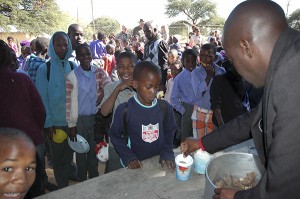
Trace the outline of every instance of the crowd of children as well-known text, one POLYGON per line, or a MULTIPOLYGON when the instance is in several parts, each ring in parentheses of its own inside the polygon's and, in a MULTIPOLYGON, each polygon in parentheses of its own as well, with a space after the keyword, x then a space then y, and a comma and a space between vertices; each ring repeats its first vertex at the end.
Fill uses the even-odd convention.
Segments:
MULTIPOLYGON (((80 182, 98 176, 98 163, 95 152, 96 144, 100 142, 109 142, 109 159, 106 163, 105 173, 125 167, 132 169, 142 168, 142 160, 159 155, 161 165, 171 170, 175 168, 173 148, 179 146, 181 141, 191 136, 200 137, 227 122, 234 117, 248 110, 246 88, 242 79, 234 73, 234 66, 228 67, 228 74, 221 79, 218 75, 227 74, 222 66, 223 62, 227 61, 225 52, 217 54, 217 45, 219 53, 222 50, 218 44, 219 38, 211 37, 205 45, 200 37, 200 28, 195 28, 188 44, 183 48, 180 43, 178 35, 172 36, 172 42, 168 44, 166 32, 159 33, 158 29, 153 22, 142 22, 139 27, 145 36, 128 34, 125 25, 120 34, 115 37, 112 33, 108 37, 100 31, 91 43, 84 43, 83 29, 77 24, 69 25, 68 33, 55 31, 50 40, 44 37, 39 37, 35 39, 29 52, 24 49, 21 54, 23 60, 17 69, 22 69, 28 74, 32 84, 31 89, 38 93, 40 102, 43 106, 45 113, 40 115, 43 125, 36 129, 46 144, 46 153, 52 162, 56 182, 59 189, 66 187, 69 179, 76 179, 80 182), (86 139, 90 147, 89 151, 85 153, 76 153, 76 171, 73 162, 73 152, 68 143, 68 139, 72 142, 76 142, 76 135, 80 135, 86 139), (60 143, 55 142, 53 138, 59 128, 67 133, 69 138, 60 143), (239 100, 239 106, 233 106, 236 102, 225 98, 222 92, 223 87, 230 90, 233 100, 239 100), (236 114, 228 116, 232 105, 236 114), (159 90, 165 94, 157 97, 159 90), (235 84, 229 81, 235 77, 235 84), (214 78, 218 79, 219 83, 214 83, 214 78)), ((13 70, 15 55, 11 51, 10 56, 1 54, 0 60, 11 59, 0 63, 13 70)), ((1 123, 0 127, 20 128, 33 139, 27 129, 5 123, 1 123)), ((8 46, 3 44, 0 48, 14 48, 10 38, 8 46)), ((6 133, 18 131, 3 129, 6 133)), ((28 187, 34 182, 28 181, 28 187)))

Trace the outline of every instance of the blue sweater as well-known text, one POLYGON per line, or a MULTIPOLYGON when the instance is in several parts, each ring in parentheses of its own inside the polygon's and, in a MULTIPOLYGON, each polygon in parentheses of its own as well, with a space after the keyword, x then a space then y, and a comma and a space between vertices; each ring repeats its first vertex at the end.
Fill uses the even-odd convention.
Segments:
MULTIPOLYGON (((66 83, 65 77, 71 70, 71 68, 68 60, 71 55, 72 51, 72 45, 70 40, 66 33, 64 33, 68 39, 68 50, 64 59, 61 60, 56 53, 54 49, 53 40, 54 36, 59 32, 55 32, 52 37, 49 44, 48 53, 51 58, 50 60, 51 64, 50 69, 50 78, 48 82, 47 77, 47 67, 45 63, 40 66, 37 71, 36 80, 36 87, 40 94, 44 105, 46 110, 46 119, 44 127, 47 128, 53 126, 67 126, 66 117, 66 88, 65 81, 66 83)), ((73 65, 76 66, 75 62, 73 65)))
POLYGON ((152 106, 145 106, 139 103, 136 97, 132 97, 128 102, 128 108, 126 120, 127 122, 127 130, 131 145, 131 149, 127 145, 127 140, 121 137, 124 130, 123 117, 123 113, 126 103, 120 104, 116 110, 110 132, 111 141, 126 167, 128 163, 133 160, 142 160, 150 158, 157 155, 160 155, 160 160, 174 160, 174 155, 172 147, 174 136, 176 129, 176 124, 173 111, 170 105, 166 101, 166 117, 163 123, 163 115, 159 105, 156 100, 154 102, 152 106))

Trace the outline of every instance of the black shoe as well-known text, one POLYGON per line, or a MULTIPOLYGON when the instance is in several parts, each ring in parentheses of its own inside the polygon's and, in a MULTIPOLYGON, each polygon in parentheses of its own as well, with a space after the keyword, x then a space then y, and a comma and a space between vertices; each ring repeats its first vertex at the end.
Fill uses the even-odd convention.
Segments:
POLYGON ((56 185, 49 182, 47 182, 45 188, 50 192, 54 191, 58 189, 56 185))
POLYGON ((68 180, 79 182, 80 180, 78 176, 72 175, 74 176, 70 176, 69 175, 68 180))

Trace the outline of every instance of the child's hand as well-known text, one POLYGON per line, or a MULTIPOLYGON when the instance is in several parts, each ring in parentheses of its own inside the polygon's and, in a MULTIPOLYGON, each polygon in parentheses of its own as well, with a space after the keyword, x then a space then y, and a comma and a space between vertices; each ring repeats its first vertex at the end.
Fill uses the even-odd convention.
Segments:
POLYGON ((77 132, 77 130, 76 125, 75 127, 71 127, 70 130, 69 136, 70 140, 74 142, 74 141, 77 142, 77 136, 76 138, 77 132))
POLYGON ((48 135, 48 137, 51 141, 53 139, 53 135, 55 132, 55 128, 53 125, 52 127, 48 127, 46 130, 46 131, 48 135))
POLYGON ((133 160, 128 163, 128 168, 131 169, 136 169, 144 167, 143 166, 143 164, 138 160, 133 160))
POLYGON ((171 171, 174 171, 175 169, 175 162, 171 160, 162 160, 161 163, 162 168, 164 168, 165 170, 165 168, 171 171))
POLYGON ((120 90, 121 91, 127 88, 132 88, 133 84, 133 79, 128 79, 126 80, 122 80, 124 81, 120 84, 118 86, 120 90))

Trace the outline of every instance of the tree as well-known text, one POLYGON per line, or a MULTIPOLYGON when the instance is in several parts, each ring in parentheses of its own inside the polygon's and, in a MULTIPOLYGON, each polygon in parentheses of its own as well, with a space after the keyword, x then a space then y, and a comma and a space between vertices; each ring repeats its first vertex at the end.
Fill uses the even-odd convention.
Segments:
POLYGON ((213 15, 208 21, 204 21, 201 23, 197 24, 197 26, 201 27, 201 34, 208 35, 210 34, 210 32, 217 30, 219 31, 222 30, 225 23, 225 19, 216 15, 213 15))
POLYGON ((70 21, 69 16, 61 12, 58 6, 54 0, 0 0, 0 27, 3 29, 9 29, 9 25, 15 26, 17 30, 25 32, 32 34, 51 34, 56 31, 61 29, 63 26, 65 30, 70 21))
POLYGON ((300 30, 300 9, 298 9, 296 10, 292 13, 288 19, 288 22, 291 27, 295 29, 300 30))
MULTIPOLYGON (((95 33, 102 32, 106 34, 107 36, 111 33, 115 34, 115 35, 120 32, 120 23, 115 19, 108 17, 102 17, 95 19, 93 24, 93 21, 89 24, 89 29, 94 27, 93 26, 94 23, 95 25, 95 33)), ((87 30, 88 28, 88 27, 86 28, 87 30)))
POLYGON ((179 15, 179 14, 183 14, 187 16, 188 20, 189 21, 193 24, 195 25, 199 24, 202 25, 206 25, 211 21, 209 20, 217 15, 216 8, 216 4, 208 0, 168 0, 168 4, 165 6, 166 10, 165 14, 169 17, 175 17, 179 15))

